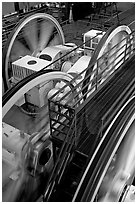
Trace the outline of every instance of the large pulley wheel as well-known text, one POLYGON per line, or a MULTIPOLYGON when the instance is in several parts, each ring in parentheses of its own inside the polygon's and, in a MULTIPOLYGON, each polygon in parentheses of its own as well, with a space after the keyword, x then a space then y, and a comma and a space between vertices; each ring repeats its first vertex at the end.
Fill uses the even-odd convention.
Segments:
MULTIPOLYGON (((108 64, 109 66, 103 74, 106 75, 110 72, 108 71, 114 67, 114 70, 118 68, 122 64, 123 60, 121 62, 121 58, 122 59, 125 57, 126 53, 125 51, 128 46, 130 46, 127 38, 126 37, 131 34, 131 31, 129 27, 128 26, 122 25, 123 26, 119 26, 112 31, 107 38, 106 40, 104 35, 104 39, 102 38, 103 45, 99 52, 97 59, 101 59, 100 58, 102 59, 98 61, 98 66, 100 66, 100 70, 99 68, 98 72, 104 71, 107 66, 108 64), (108 55, 105 54, 108 52, 108 55), (104 62, 106 63, 103 63, 104 62)), ((94 70, 97 66, 97 64, 96 63, 93 69, 94 70)))
MULTIPOLYGON (((98 74, 99 78, 101 78, 101 80, 99 80, 98 84, 100 84, 115 70, 124 62, 124 59, 127 59, 131 53, 129 53, 129 49, 133 48, 132 47, 131 42, 132 44, 132 39, 130 42, 129 39, 126 37, 129 36, 131 33, 130 27, 123 25, 117 27, 113 27, 109 30, 106 33, 101 39, 97 46, 97 47, 90 61, 86 75, 90 75, 88 74, 91 73, 90 81, 91 80, 98 74), (127 50, 129 54, 127 54, 126 50, 127 48, 127 50), (110 71, 111 69, 112 71, 112 72, 110 71), (98 71, 97 69, 98 66, 98 71)), ((91 90, 87 96, 89 96, 95 89, 94 87, 93 89, 91 88, 93 84, 92 82, 87 89, 91 89, 91 90)))
POLYGON ((64 35, 61 27, 55 18, 47 14, 43 13, 37 13, 26 17, 22 19, 12 32, 7 42, 3 51, 3 77, 5 89, 6 90, 11 87, 10 83, 10 79, 12 76, 12 69, 11 67, 13 62, 26 55, 31 55, 37 57, 38 57, 41 51, 48 46, 52 46, 60 44, 64 44, 65 40, 64 39, 64 35))
MULTIPOLYGON (((31 89, 41 84, 45 84, 46 87, 44 92, 43 93, 45 99, 47 102, 47 96, 50 92, 51 96, 53 93, 54 95, 53 90, 55 91, 55 87, 59 86, 59 82, 60 83, 66 84, 67 91, 69 90, 70 91, 72 95, 77 93, 75 93, 75 91, 79 91, 74 88, 76 86, 76 82, 70 83, 73 78, 72 76, 66 73, 62 72, 58 72, 51 70, 44 70, 40 72, 30 76, 24 79, 18 84, 16 85, 11 89, 6 92, 3 97, 3 121, 11 125, 15 119, 13 115, 15 114, 17 116, 18 113, 16 112, 12 114, 13 118, 9 117, 7 117, 7 122, 5 117, 8 116, 9 113, 13 106, 15 106, 17 101, 31 89)), ((4 185, 3 188, 3 201, 34 201, 36 197, 40 196, 39 192, 40 188, 42 190, 41 184, 41 180, 43 180, 45 184, 46 184, 47 178, 45 178, 45 182, 43 179, 44 179, 44 173, 37 176, 32 177, 26 170, 25 167, 25 156, 21 159, 16 156, 17 161, 20 160, 22 161, 19 164, 19 165, 23 163, 19 169, 19 178, 15 180, 11 180, 11 182, 7 184, 9 178, 11 171, 9 167, 10 166, 4 159, 3 164, 3 184, 7 183, 6 191, 4 189, 4 185), (4 168, 6 168, 6 174, 4 169, 4 168)), ((46 130, 47 131, 49 127, 49 116, 48 103, 46 102, 45 106, 44 104, 44 109, 42 109, 42 117, 39 113, 38 118, 38 119, 40 118, 41 119, 37 121, 37 117, 36 119, 36 123, 35 125, 35 120, 33 117, 33 121, 34 127, 39 126, 38 121, 39 121, 39 124, 43 118, 43 113, 45 112, 46 113, 44 119, 45 123, 44 127, 44 131, 46 130)), ((21 155, 19 154, 22 150, 18 148, 18 145, 14 145, 14 137, 11 143, 10 141, 7 147, 8 150, 9 148, 11 153, 15 153, 15 155, 21 155)), ((22 116, 21 129, 24 123, 26 123, 22 116)), ((18 129, 20 129, 18 124, 17 122, 13 125, 18 129)), ((13 168, 13 173, 17 171, 17 167, 13 168)), ((34 132, 31 134, 35 134, 35 131, 39 132, 39 130, 33 130, 34 132)), ((6 141, 4 139, 3 144, 4 145, 5 145, 4 141, 6 141)), ((26 127, 30 125, 26 124, 26 127)), ((27 129, 26 129, 26 133, 27 133, 27 129)), ((63 94, 63 92, 60 93, 63 94)), ((19 120, 19 118, 16 119, 19 120)), ((32 165, 31 168, 33 167, 32 165)))
POLYGON ((101 179, 102 181, 100 187, 99 185, 99 190, 96 197, 96 201, 101 202, 121 202, 125 200, 128 192, 132 184, 135 177, 135 125, 134 114, 131 119, 128 123, 123 133, 124 137, 123 140, 119 141, 114 149, 112 154, 109 159, 105 169, 102 175, 103 180, 101 179))
MULTIPOLYGON (((16 92, 16 87, 13 95, 12 90, 10 90, 2 97, 6 98, 5 95, 9 98, 7 99, 9 100, 3 100, 3 106, 2 113, 3 117, 7 114, 10 109, 17 101, 18 100, 25 94, 30 90, 36 86, 45 82, 46 83, 47 81, 47 83, 51 81, 55 83, 55 81, 59 82, 63 82, 67 84, 69 81, 70 83, 73 78, 72 76, 66 73, 62 72, 46 72, 46 70, 45 69, 45 73, 41 72, 32 76, 28 77, 25 81, 25 78, 23 82, 22 80, 18 86, 17 84, 17 90, 16 92), (11 97, 9 97, 7 96, 11 93, 10 92, 12 93, 11 97), (31 78, 31 79, 28 78, 32 77, 31 78)), ((74 86, 75 88, 76 84, 74 81, 73 84, 68 85, 68 87, 71 86, 70 89, 71 91, 71 88, 73 92, 73 88, 74 86)), ((74 89, 78 92, 79 91, 78 87, 77 89, 74 89)), ((52 88, 54 88, 53 86, 52 88)))
MULTIPOLYGON (((114 71, 119 68, 124 61, 124 59, 129 57, 129 54, 126 54, 125 50, 127 49, 130 50, 132 45, 130 45, 133 41, 129 42, 127 36, 128 36, 132 33, 131 32, 130 28, 124 25, 115 28, 111 28, 102 38, 98 44, 96 49, 90 61, 88 66, 89 68, 85 76, 88 76, 84 83, 83 82, 84 85, 95 78, 98 74, 98 85, 102 84, 113 72, 114 71), (98 66, 98 71, 97 69, 98 66)), ((86 92, 88 91, 87 97, 88 97, 94 92, 96 88, 94 82, 93 83, 91 82, 88 87, 85 91, 86 92)), ((90 118, 90 114, 86 113, 86 123, 89 130, 91 132, 90 118)))
POLYGON ((121 202, 126 201, 126 197, 131 186, 134 185, 135 173, 135 120, 134 105, 135 105, 134 101, 135 97, 133 96, 127 101, 117 114, 108 128, 102 137, 94 153, 89 162, 81 180, 74 196, 73 201, 90 202, 121 202))

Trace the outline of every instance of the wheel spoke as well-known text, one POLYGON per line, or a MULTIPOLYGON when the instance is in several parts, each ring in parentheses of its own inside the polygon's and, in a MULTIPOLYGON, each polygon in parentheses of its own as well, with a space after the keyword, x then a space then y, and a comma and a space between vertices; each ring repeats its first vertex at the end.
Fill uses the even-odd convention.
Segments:
POLYGON ((24 26, 23 31, 24 37, 26 41, 28 44, 28 45, 32 52, 36 50, 38 45, 38 30, 37 19, 36 21, 35 19, 31 21, 24 26))
POLYGON ((40 38, 39 45, 39 49, 42 50, 46 47, 53 32, 54 28, 53 24, 48 21, 44 21, 41 23, 40 32, 40 38))
POLYGON ((60 39, 58 34, 56 34, 53 39, 49 42, 48 46, 52 46, 56 45, 60 43, 60 39))
POLYGON ((18 59, 23 56, 27 55, 31 55, 31 53, 29 49, 25 47, 25 45, 18 40, 17 39, 14 43, 11 51, 10 60, 12 62, 16 61, 18 59))

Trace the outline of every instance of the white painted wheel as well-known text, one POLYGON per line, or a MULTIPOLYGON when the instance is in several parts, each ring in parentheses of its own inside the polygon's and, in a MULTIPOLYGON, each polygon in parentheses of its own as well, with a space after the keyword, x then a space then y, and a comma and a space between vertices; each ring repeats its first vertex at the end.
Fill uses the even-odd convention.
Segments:
MULTIPOLYGON (((50 73, 46 73, 39 76, 30 81, 20 88, 7 102, 3 107, 2 112, 2 116, 3 118, 10 109, 21 97, 22 96, 26 93, 31 89, 39 84, 43 83, 43 82, 56 80, 65 81, 66 83, 71 81, 73 78, 72 76, 66 73, 62 72, 48 72, 50 73)), ((76 86, 76 82, 75 84, 74 80, 72 85, 75 87, 76 86)))
POLYGON ((78 197, 82 197, 81 201, 85 202, 122 202, 125 198, 128 191, 130 187, 133 183, 135 176, 135 123, 134 102, 134 96, 129 99, 119 111, 103 135, 89 162, 85 171, 82 177, 74 196, 73 201, 78 201, 78 197), (105 140, 109 135, 109 140, 102 145, 105 140), (101 150, 100 158, 97 156, 101 150), (83 183, 86 189, 86 191, 82 186, 83 183), (87 181, 84 183, 84 179, 87 181), (84 191, 82 195, 82 190, 84 191))
POLYGON ((12 76, 11 64, 18 59, 23 56, 27 55, 38 56, 39 54, 45 47, 54 45, 63 44, 65 43, 64 35, 61 27, 55 18, 49 15, 50 14, 41 13, 37 13, 32 15, 26 17, 26 18, 22 19, 12 32, 7 42, 3 51, 3 60, 2 64, 3 68, 3 76, 5 88, 6 89, 10 88, 10 82, 9 80, 12 76))
POLYGON ((127 125, 123 133, 124 137, 120 144, 118 142, 117 147, 115 147, 112 155, 111 155, 109 160, 106 166, 107 171, 102 173, 104 174, 105 172, 105 175, 99 188, 98 195, 97 193, 97 198, 98 202, 119 202, 124 201, 125 198, 130 186, 131 186, 135 175, 135 122, 132 118, 127 125))
MULTIPOLYGON (((19 157, 19 161, 21 161, 18 165, 22 167, 23 168, 18 169, 18 174, 19 174, 18 178, 14 181, 14 178, 11 182, 7 184, 6 188, 8 189, 4 190, 3 188, 3 201, 26 201, 33 200, 33 198, 32 194, 34 193, 39 195, 39 191, 38 187, 39 185, 41 189, 41 179, 43 175, 42 176, 38 174, 36 177, 30 176, 30 174, 26 172, 25 165, 26 163, 24 162, 25 158, 25 156, 21 156, 23 157, 19 157)), ((66 84, 71 81, 73 77, 72 76, 68 74, 63 72, 47 71, 45 70, 40 73, 36 73, 34 78, 33 79, 32 75, 25 79, 24 80, 24 85, 22 81, 20 82, 20 88, 17 89, 8 99, 3 106, 3 118, 7 115, 10 110, 17 101, 18 100, 32 88, 44 83, 47 84, 50 82, 53 82, 53 85, 57 80, 57 83, 61 82, 64 84, 66 84)), ((10 167, 8 170, 8 168, 11 164, 9 165, 5 165, 7 169, 6 174, 5 176, 5 172, 4 165, 3 166, 3 177, 4 189, 5 187, 5 182, 9 182, 9 178, 11 173, 10 167)), ((17 155, 19 155, 18 152, 22 152, 22 149, 18 148, 20 146, 14 146, 14 140, 12 140, 12 143, 7 144, 7 148, 5 149, 12 149, 12 153, 13 152, 17 155)), ((42 112, 46 111, 46 116, 44 117, 44 121, 46 121, 46 125, 45 125, 47 129, 48 132, 49 124, 48 103, 45 104, 47 104, 45 108, 42 112)), ((75 94, 75 91, 80 91, 75 89, 76 84, 74 81, 73 83, 68 85, 67 87, 72 94, 73 96, 73 91, 75 94)), ((18 84, 6 93, 5 96, 9 92, 16 89, 19 85, 19 84, 18 84)), ((3 150, 3 162, 6 163, 4 159, 5 154, 3 150)), ((17 173, 16 167, 12 174, 14 175, 14 171, 17 175, 16 171, 17 173)), ((3 146, 5 146, 5 141, 3 137, 3 146)), ((13 119, 9 118, 7 119, 11 120, 13 119)), ((22 125, 23 123, 23 117, 22 119, 22 125)), ((54 87, 50 87, 52 88, 51 91, 54 87)), ((10 125, 10 120, 9 123, 10 125)))
MULTIPOLYGON (((132 45, 132 41, 130 42, 129 43, 126 37, 131 34, 131 31, 129 27, 124 25, 122 25, 115 28, 113 28, 104 35, 100 41, 93 55, 89 64, 89 71, 88 69, 87 73, 91 73, 90 81, 93 80, 94 77, 96 77, 96 70, 98 66, 98 74, 100 78, 103 78, 97 83, 99 84, 103 83, 113 72, 121 66, 125 59, 126 59, 130 56, 129 48, 130 50, 132 45), (125 51, 128 46, 130 47, 126 50, 129 52, 127 55, 125 51), (108 51, 111 50, 110 52, 108 51), (107 55, 105 54, 108 53, 107 55)), ((95 86, 93 89, 91 88, 93 84, 94 83, 91 83, 88 88, 88 90, 91 89, 87 96, 88 96, 95 90, 95 86)))

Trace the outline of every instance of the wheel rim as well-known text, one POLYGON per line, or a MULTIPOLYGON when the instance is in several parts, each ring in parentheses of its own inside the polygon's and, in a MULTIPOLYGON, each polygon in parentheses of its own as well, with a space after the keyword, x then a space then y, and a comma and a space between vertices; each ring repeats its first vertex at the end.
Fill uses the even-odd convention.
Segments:
POLYGON ((125 104, 120 110, 104 134, 88 164, 86 169, 81 180, 73 198, 73 201, 80 201, 78 200, 84 201, 97 202, 97 201, 101 202, 110 201, 110 199, 113 199, 112 202, 115 202, 113 198, 117 198, 116 202, 120 200, 124 200, 125 192, 130 185, 132 185, 135 174, 135 147, 134 149, 135 143, 135 115, 133 111, 134 99, 133 95, 125 104), (106 137, 110 131, 114 126, 115 123, 120 116, 122 112, 126 110, 128 104, 131 103, 130 109, 131 107, 132 112, 128 113, 127 118, 123 117, 123 119, 119 124, 111 133, 111 140, 101 149, 101 146, 105 140, 106 137), (116 189, 115 197, 113 196, 108 199, 110 197, 106 196, 109 192, 113 192, 114 181, 118 181, 117 177, 118 178, 123 181, 123 182, 118 189, 116 184, 114 190, 116 189), (104 179, 109 175, 108 172, 113 172, 110 174, 112 179, 109 184, 109 178, 105 183, 104 179), (115 142, 115 134, 113 134, 115 130, 119 134, 115 142), (100 150, 104 151, 100 157, 97 156, 100 150), (121 156, 116 158, 115 156, 116 154, 121 156), (125 126, 121 127, 121 123, 125 126), (117 179, 113 180, 114 176, 117 179), (114 170, 114 165, 116 167, 114 170), (124 163, 121 162, 124 160, 124 163), (91 178, 90 180, 89 175, 91 178), (97 161, 97 167, 96 163, 97 161), (132 168, 131 165, 129 165, 132 164, 132 168), (105 186, 106 183, 106 188, 105 186))
MULTIPOLYGON (((11 97, 3 107, 2 113, 3 117, 5 116, 10 109, 22 95, 23 95, 28 91, 39 84, 45 82, 46 80, 48 81, 53 80, 57 80, 57 79, 62 81, 66 81, 66 83, 71 81, 73 78, 72 76, 66 73, 62 72, 48 72, 50 73, 46 73, 39 76, 35 78, 27 83, 16 92, 13 97, 11 97)), ((76 84, 73 80, 72 85, 72 86, 76 87, 76 84)), ((79 91, 79 89, 78 87, 76 91, 79 91)))
POLYGON ((8 88, 10 88, 10 84, 9 79, 11 76, 11 63, 16 60, 23 56, 28 55, 30 55, 38 57, 39 54, 45 47, 60 44, 64 44, 65 40, 64 39, 64 35, 62 29, 59 24, 55 18, 47 14, 42 13, 39 13, 29 16, 22 20, 21 21, 13 31, 11 34, 3 52, 3 76, 5 83, 8 88))
MULTIPOLYGON (((128 35, 132 32, 131 31, 127 26, 120 26, 118 27, 110 34, 105 43, 103 47, 100 51, 98 58, 98 59, 111 49, 112 49, 109 54, 108 53, 107 59, 103 59, 104 61, 106 60, 109 65, 112 61, 113 62, 110 66, 110 68, 108 70, 115 66, 115 64, 121 60, 119 59, 122 59, 124 57, 125 53, 124 53, 120 56, 119 57, 120 53, 124 52, 125 48, 126 48, 127 40, 128 39, 122 40, 128 35), (117 60, 114 61, 114 59, 116 59, 117 57, 117 60), (123 47, 121 50, 120 47, 123 47), (117 46, 115 45, 120 44, 117 46), (113 49, 111 48, 116 47, 113 49), (112 57, 110 56, 113 55, 112 57)), ((116 69, 123 63, 121 62, 114 68, 116 69)))
POLYGON ((97 196, 97 201, 100 202, 118 202, 123 201, 129 187, 132 183, 134 178, 135 172, 135 121, 132 121, 132 122, 125 136, 112 159, 110 164, 106 172, 102 182, 99 188, 99 190, 97 196))

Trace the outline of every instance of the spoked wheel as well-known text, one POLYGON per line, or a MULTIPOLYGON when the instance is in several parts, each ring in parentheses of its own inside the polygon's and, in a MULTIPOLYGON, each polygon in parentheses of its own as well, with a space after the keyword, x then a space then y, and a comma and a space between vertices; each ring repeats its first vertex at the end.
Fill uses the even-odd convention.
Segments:
MULTIPOLYGON (((86 74, 87 76, 90 72, 91 74, 90 80, 92 80, 98 73, 98 85, 104 82, 112 72, 120 67, 120 66, 124 61, 124 57, 127 59, 129 57, 129 53, 127 56, 125 50, 128 49, 128 50, 131 49, 131 45, 132 41, 130 43, 126 37, 131 34, 131 31, 129 27, 124 25, 113 28, 111 28, 102 38, 98 44, 96 49, 93 55, 89 64, 89 69, 86 74), (98 70, 97 71, 93 71, 97 68, 98 66, 98 70), (98 63, 97 61, 98 59, 98 63)), ((92 82, 90 86, 89 84, 88 90, 91 89, 91 91, 86 95, 89 96, 95 89, 94 87, 92 90, 91 86, 94 84, 92 82)))
POLYGON ((127 132, 125 137, 118 148, 118 149, 112 159, 104 178, 99 190, 97 197, 97 201, 100 202, 120 202, 125 200, 127 192, 132 184, 135 174, 135 122, 133 122, 127 132))
POLYGON ((12 72, 11 67, 13 62, 26 55, 31 55, 37 57, 38 57, 41 51, 48 46, 58 45, 59 44, 63 44, 65 40, 64 39, 64 35, 61 27, 55 18, 47 14, 43 13, 36 13, 36 14, 28 16, 20 21, 19 23, 12 32, 7 42, 3 51, 3 73, 4 85, 6 90, 11 87, 10 86, 10 79, 12 76, 12 72))
MULTIPOLYGON (((33 125, 31 134, 39 133, 43 132, 43 140, 41 140, 41 146, 40 145, 40 139, 38 143, 41 152, 45 151, 41 147, 43 145, 45 140, 44 135, 48 133, 49 129, 49 117, 47 96, 51 90, 55 90, 55 86, 59 87, 59 83, 66 84, 71 81, 73 77, 66 73, 60 72, 56 72, 52 70, 44 70, 39 73, 35 73, 33 76, 31 75, 18 83, 11 89, 7 91, 3 97, 3 122, 4 122, 28 134, 27 129, 22 129, 26 123, 26 128, 28 127, 31 120, 33 125), (45 102, 44 108, 38 115, 38 119, 36 114, 36 117, 31 119, 31 116, 27 116, 23 117, 25 113, 21 113, 18 108, 15 108, 17 101, 31 89, 41 84, 46 87, 43 93, 45 102), (7 115, 12 112, 9 111, 13 111, 11 117, 7 115), (21 126, 19 127, 20 116, 21 118, 21 126), (41 123, 42 121, 42 128, 44 124, 44 129, 41 130, 41 123), (17 122, 16 120, 14 116, 17 115, 17 122), (44 123, 43 125, 42 119, 44 119, 44 123)), ((31 165, 31 168, 26 168, 26 162, 29 163, 28 159, 25 161, 27 150, 23 151, 22 141, 24 145, 25 139, 19 137, 17 138, 12 135, 12 140, 8 142, 8 138, 3 135, 3 147, 5 147, 3 153, 3 201, 35 201, 41 194, 44 189, 45 185, 48 180, 47 169, 45 172, 43 171, 44 167, 43 163, 40 165, 31 165), (9 162, 4 159, 6 154, 5 152, 11 150, 9 151, 12 156, 8 156, 9 162), (35 169, 36 174, 35 176, 30 174, 31 169, 35 169), (15 179, 10 176, 12 175, 17 175, 15 179), (13 165, 10 158, 14 160, 13 165), (16 144, 18 140, 18 146, 16 144), (11 177, 10 182, 8 181, 11 177)), ((76 88, 74 92, 74 88, 76 85, 74 81, 73 84, 69 84, 66 91, 70 90, 72 95, 76 90, 76 88)), ((32 160, 29 162, 41 164, 38 157, 38 163, 32 155, 32 160)), ((48 168, 52 169, 51 165, 48 168)), ((52 91, 51 95, 55 93, 52 91)), ((11 138, 9 135, 9 141, 11 138)), ((34 139, 38 139, 34 137, 34 139)), ((63 92, 60 93, 63 94, 63 92)))

